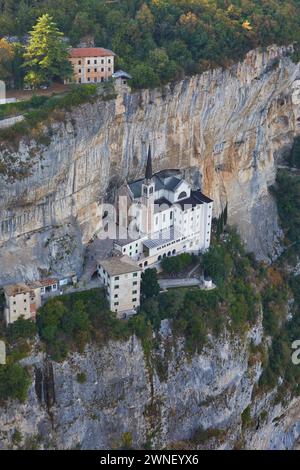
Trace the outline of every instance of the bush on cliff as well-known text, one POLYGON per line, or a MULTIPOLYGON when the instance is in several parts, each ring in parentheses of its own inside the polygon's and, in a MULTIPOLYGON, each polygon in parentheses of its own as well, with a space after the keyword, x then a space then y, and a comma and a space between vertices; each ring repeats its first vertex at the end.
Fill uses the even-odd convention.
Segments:
POLYGON ((46 344, 48 352, 54 360, 60 361, 67 357, 68 352, 77 350, 83 351, 84 347, 89 341, 93 340, 102 345, 110 339, 121 339, 128 338, 130 334, 127 324, 115 318, 115 314, 109 311, 104 289, 92 289, 83 292, 79 292, 50 299, 39 311, 37 318, 37 324, 39 333, 41 338, 46 344))
POLYGON ((25 401, 27 397, 27 394, 29 387, 31 381, 28 373, 25 369, 18 364, 9 364, 7 365, 0 365, 0 402, 5 401, 9 399, 16 399, 20 401, 25 401))
POLYGON ((169 274, 178 273, 182 272, 185 270, 197 261, 197 257, 195 255, 187 253, 182 253, 182 254, 172 257, 168 257, 163 259, 161 264, 164 271, 169 274))

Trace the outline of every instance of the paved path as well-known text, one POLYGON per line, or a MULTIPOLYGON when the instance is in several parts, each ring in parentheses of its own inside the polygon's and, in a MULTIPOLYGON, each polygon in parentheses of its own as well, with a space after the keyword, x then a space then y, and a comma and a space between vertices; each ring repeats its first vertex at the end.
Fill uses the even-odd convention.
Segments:
POLYGON ((200 280, 196 278, 185 278, 181 279, 159 279, 159 284, 162 289, 165 289, 179 287, 183 287, 200 286, 200 280))

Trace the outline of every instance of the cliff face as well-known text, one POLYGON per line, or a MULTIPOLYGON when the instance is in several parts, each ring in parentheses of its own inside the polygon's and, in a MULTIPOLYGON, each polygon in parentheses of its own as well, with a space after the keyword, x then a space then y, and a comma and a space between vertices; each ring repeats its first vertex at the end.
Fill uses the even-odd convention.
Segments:
POLYGON ((31 369, 33 381, 28 402, 24 404, 10 403, 0 410, 0 448, 11 448, 16 430, 23 436, 18 446, 66 449, 105 449, 121 447, 125 432, 131 436, 134 449, 151 445, 155 448, 208 448, 231 449, 240 445, 250 449, 292 448, 300 434, 300 413, 299 402, 293 401, 284 405, 279 402, 274 404, 275 390, 268 396, 252 398, 253 388, 261 372, 260 356, 250 354, 250 341, 259 344, 262 338, 261 322, 242 339, 233 338, 226 334, 218 340, 211 337, 209 344, 201 353, 188 358, 180 341, 174 341, 168 326, 168 322, 164 320, 159 337, 159 346, 150 367, 139 341, 134 336, 126 343, 111 342, 101 350, 89 345, 84 354, 72 354, 68 360, 60 364, 47 362, 42 354, 33 355, 24 361, 31 369), (250 404, 252 423, 250 427, 242 426, 241 414, 250 404), (194 434, 201 428, 214 430, 210 438, 204 433, 198 441, 194 434), (76 376, 82 372, 86 373, 86 382, 79 383, 76 376))
POLYGON ((1 147, 0 161, 32 162, 31 176, 15 183, 0 179, 0 262, 1 268, 0 283, 40 275, 40 271, 62 272, 75 267, 79 272, 82 264, 83 244, 89 241, 100 226, 102 212, 99 203, 111 197, 113 188, 124 180, 139 177, 143 174, 148 144, 152 145, 155 171, 167 168, 183 168, 194 183, 201 183, 203 191, 213 198, 215 215, 228 203, 230 223, 236 224, 249 249, 254 251, 259 258, 269 258, 276 254, 279 231, 275 204, 267 189, 274 181, 279 158, 290 145, 299 128, 300 110, 295 97, 300 87, 298 67, 285 55, 288 50, 274 46, 263 52, 257 51, 250 52, 243 61, 227 71, 215 70, 190 78, 161 90, 147 90, 121 96, 114 100, 83 105, 66 115, 64 120, 52 123, 49 131, 50 144, 37 150, 34 140, 23 139, 17 151, 1 147))

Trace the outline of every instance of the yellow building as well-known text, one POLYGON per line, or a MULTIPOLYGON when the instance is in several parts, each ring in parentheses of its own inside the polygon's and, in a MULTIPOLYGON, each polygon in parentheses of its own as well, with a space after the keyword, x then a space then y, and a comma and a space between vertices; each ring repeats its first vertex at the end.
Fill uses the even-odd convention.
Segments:
POLYGON ((115 54, 110 50, 99 47, 91 47, 87 48, 72 48, 70 51, 70 61, 73 67, 74 73, 74 81, 77 83, 98 83, 107 81, 111 77, 114 72, 114 60, 115 54))
POLYGON ((41 305, 40 284, 37 282, 27 285, 23 283, 13 285, 9 285, 4 287, 5 302, 5 306, 4 310, 5 318, 6 325, 12 323, 22 316, 26 319, 35 319, 36 314, 37 310, 41 305))

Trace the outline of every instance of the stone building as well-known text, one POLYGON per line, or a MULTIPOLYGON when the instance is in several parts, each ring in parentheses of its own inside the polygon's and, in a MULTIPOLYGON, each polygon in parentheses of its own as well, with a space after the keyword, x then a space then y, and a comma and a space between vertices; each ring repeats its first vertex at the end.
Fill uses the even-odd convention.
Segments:
POLYGON ((89 83, 98 83, 107 81, 111 77, 114 72, 114 60, 115 54, 110 50, 99 47, 85 47, 83 48, 72 48, 70 51, 70 58, 69 58, 74 70, 74 82, 86 84, 89 83))
POLYGON ((114 255, 98 262, 98 274, 101 281, 106 288, 110 311, 117 312, 119 317, 133 312, 140 304, 141 269, 130 257, 122 255, 114 255))
POLYGON ((130 89, 129 85, 128 84, 128 80, 130 80, 133 78, 128 73, 122 70, 119 70, 114 73, 113 72, 112 78, 114 79, 115 83, 116 90, 120 92, 125 91, 129 91, 130 89))
POLYGON ((4 289, 5 302, 4 313, 6 325, 12 323, 22 316, 26 319, 35 319, 38 308, 41 306, 41 286, 39 282, 34 282, 30 284, 19 283, 19 284, 5 286, 4 289))

